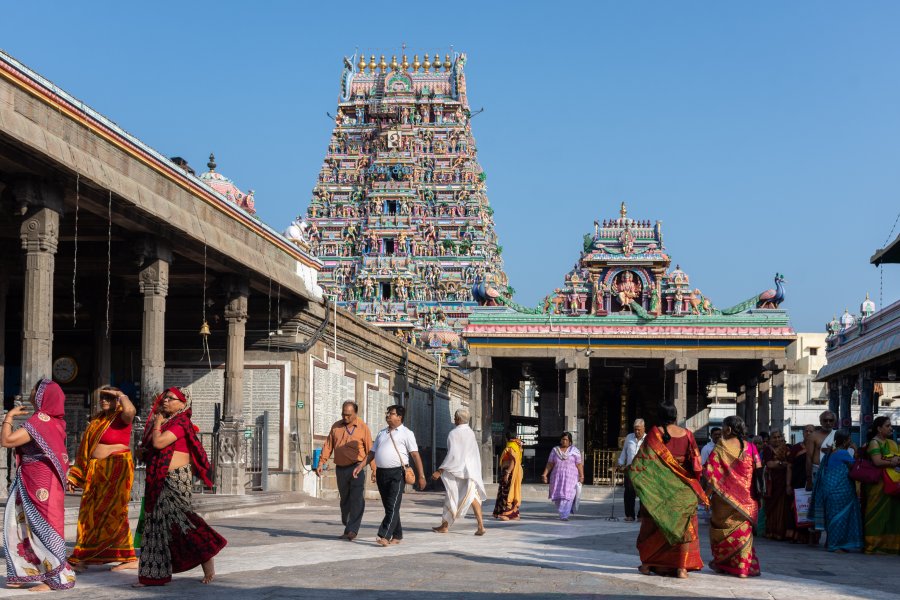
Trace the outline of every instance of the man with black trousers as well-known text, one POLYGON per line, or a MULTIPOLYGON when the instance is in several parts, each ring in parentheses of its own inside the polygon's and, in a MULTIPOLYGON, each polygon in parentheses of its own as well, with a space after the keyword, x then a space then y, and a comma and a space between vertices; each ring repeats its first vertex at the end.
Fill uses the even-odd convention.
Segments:
POLYGON ((644 440, 645 434, 645 424, 643 419, 636 419, 633 424, 634 432, 626 436, 623 449, 618 460, 618 467, 620 471, 624 471, 624 479, 625 489, 624 493, 625 511, 625 521, 630 522, 635 522, 635 510, 636 494, 628 470, 637 452, 644 440))
POLYGON ((420 490, 424 490, 426 484, 425 475, 414 433, 403 425, 405 410, 403 406, 393 405, 387 408, 386 417, 387 427, 381 430, 376 437, 371 450, 363 461, 355 467, 352 474, 355 479, 366 465, 374 459, 377 465, 376 474, 376 481, 385 511, 385 516, 379 528, 376 541, 381 547, 400 543, 403 537, 403 533, 400 518, 400 508, 405 484, 405 469, 410 463, 410 457, 415 464, 418 475, 417 480, 420 490))
POLYGON ((372 437, 368 426, 357 416, 358 408, 356 402, 348 401, 342 405, 342 419, 333 424, 324 444, 319 464, 316 471, 321 478, 323 467, 333 452, 338 490, 340 497, 341 515, 344 531, 340 538, 353 541, 357 536, 365 508, 365 478, 356 478, 354 469, 366 459, 372 447, 372 437))

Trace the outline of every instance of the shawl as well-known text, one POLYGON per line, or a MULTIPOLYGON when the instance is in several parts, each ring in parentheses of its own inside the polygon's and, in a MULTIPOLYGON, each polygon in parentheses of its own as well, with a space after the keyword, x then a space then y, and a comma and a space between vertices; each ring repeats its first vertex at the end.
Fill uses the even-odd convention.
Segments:
MULTIPOLYGON (((22 426, 41 450, 41 454, 48 460, 61 485, 65 486, 68 466, 68 457, 66 447, 66 424, 64 417, 65 395, 58 384, 48 379, 41 379, 35 391, 34 400, 35 412, 22 426)), ((18 447, 17 452, 17 460, 21 455, 22 447, 18 447)))
MULTIPOLYGON (((690 526, 698 504, 708 505, 709 501, 698 480, 687 471, 672 454, 663 441, 661 429, 654 426, 648 432, 629 469, 629 476, 642 505, 650 515, 668 542, 673 545, 692 541, 690 526)), ((695 442, 692 450, 697 451, 695 442)))
POLYGON ((737 457, 725 444, 723 438, 716 446, 705 467, 704 475, 713 491, 721 497, 745 518, 755 525, 757 519, 759 506, 757 501, 752 497, 753 475, 755 469, 762 467, 759 454, 754 444, 750 442, 745 442, 743 452, 737 457))
MULTIPOLYGON (((177 388, 170 388, 166 391, 185 399, 187 405, 185 409, 177 413, 164 422, 161 427, 162 432, 171 431, 178 435, 177 428, 181 428, 187 444, 194 473, 208 486, 214 485, 209 476, 211 468, 206 452, 197 435, 197 431, 191 420, 192 412, 190 406, 190 401, 182 391, 177 388)), ((146 451, 146 480, 144 506, 147 513, 152 512, 163 488, 171 459, 175 451, 173 443, 161 449, 154 448, 152 442, 152 421, 148 420, 151 436, 145 434, 143 443, 146 451)), ((157 399, 157 405, 162 395, 157 399)))
POLYGON ((447 440, 447 453, 439 468, 459 479, 473 479, 478 487, 483 490, 483 486, 481 468, 480 449, 474 433, 468 424, 460 424, 450 431, 447 440))
POLYGON ((88 469, 88 465, 99 442, 103 435, 109 427, 119 416, 124 409, 120 403, 114 412, 101 414, 90 421, 84 433, 73 464, 70 468, 68 475, 68 481, 77 487, 83 488, 86 483, 85 479, 88 469))

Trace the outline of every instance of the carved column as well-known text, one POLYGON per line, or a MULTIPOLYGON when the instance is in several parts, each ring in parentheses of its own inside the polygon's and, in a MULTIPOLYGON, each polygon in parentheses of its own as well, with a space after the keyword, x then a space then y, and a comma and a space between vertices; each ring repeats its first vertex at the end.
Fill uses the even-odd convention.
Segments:
POLYGON ((62 196, 60 191, 32 178, 20 180, 14 187, 17 199, 26 207, 25 217, 20 228, 21 243, 26 255, 23 315, 23 333, 21 388, 26 394, 40 377, 51 377, 53 330, 53 280, 57 247, 62 196))
POLYGON ((740 385, 736 394, 736 415, 746 422, 747 393, 747 385, 740 385))
POLYGON ((243 458, 243 453, 239 451, 243 442, 244 417, 243 412, 243 384, 245 329, 248 315, 248 287, 245 280, 233 280, 229 285, 227 301, 224 314, 228 326, 225 373, 225 392, 222 421, 219 428, 219 459, 216 471, 218 493, 241 495, 245 493, 245 464, 243 458))
POLYGON ((836 415, 839 413, 840 403, 840 380, 836 378, 833 378, 827 381, 828 395, 828 409, 836 415))
POLYGON ((670 359, 665 359, 665 369, 671 372, 673 380, 671 397, 678 414, 678 423, 682 425, 686 422, 688 416, 688 370, 692 368, 697 369, 697 359, 675 358, 670 359))
POLYGON ((784 427, 785 391, 785 370, 780 370, 774 372, 771 382, 771 431, 783 431, 784 427))
POLYGON ((757 432, 768 432, 770 427, 771 379, 772 375, 771 371, 765 370, 759 376, 757 403, 757 421, 756 419, 757 432))
POLYGON ((838 421, 835 425, 835 429, 849 428, 852 423, 851 410, 851 399, 855 386, 857 380, 857 376, 851 377, 847 376, 840 379, 839 413, 838 417, 838 421))
POLYGON ((860 408, 859 426, 861 445, 865 443, 866 433, 872 422, 874 413, 878 409, 874 404, 874 381, 871 369, 861 369, 859 373, 858 380, 860 408))
POLYGON ((758 379, 752 376, 748 381, 746 385, 745 418, 745 422, 748 435, 755 435, 757 432, 757 423, 756 425, 757 411, 758 379))
POLYGON ((161 251, 157 257, 148 259, 139 274, 139 289, 143 296, 143 314, 141 344, 141 407, 147 411, 151 407, 154 396, 164 389, 165 352, 165 316, 169 277, 170 255, 161 251))
POLYGON ((481 454, 482 476, 485 482, 493 482, 493 438, 492 433, 491 370, 492 362, 490 357, 478 356, 471 356, 466 359, 468 367, 472 369, 470 376, 470 397, 471 425, 480 448, 481 454))

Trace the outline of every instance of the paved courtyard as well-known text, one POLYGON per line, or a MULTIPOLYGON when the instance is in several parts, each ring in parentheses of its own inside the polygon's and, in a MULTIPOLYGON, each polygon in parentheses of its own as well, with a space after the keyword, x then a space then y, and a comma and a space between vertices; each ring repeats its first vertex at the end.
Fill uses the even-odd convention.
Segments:
MULTIPOLYGON (((432 534, 430 527, 439 523, 441 496, 435 493, 406 494, 403 513, 405 536, 402 544, 386 548, 375 545, 374 537, 381 514, 380 503, 370 501, 359 539, 352 543, 336 539, 342 531, 335 502, 312 501, 310 506, 210 520, 230 543, 217 559, 217 581, 211 586, 199 584, 200 571, 177 575, 172 584, 163 588, 131 589, 135 572, 116 573, 95 569, 80 577, 75 593, 106 599, 167 597, 196 598, 340 598, 521 600, 566 596, 570 598, 608 598, 642 596, 665 598, 696 597, 735 598, 900 598, 899 557, 830 554, 822 550, 765 541, 757 542, 764 575, 747 581, 718 575, 706 570, 685 580, 638 575, 635 542, 639 524, 608 520, 609 503, 592 501, 583 506, 583 514, 566 523, 555 521, 551 503, 525 502, 522 521, 510 524, 489 521, 487 536, 474 537, 474 519, 466 519, 447 535, 432 534)), ((0 597, 24 596, 23 591, 0 589, 0 597)), ((707 541, 703 538, 704 560, 709 561, 707 541)))

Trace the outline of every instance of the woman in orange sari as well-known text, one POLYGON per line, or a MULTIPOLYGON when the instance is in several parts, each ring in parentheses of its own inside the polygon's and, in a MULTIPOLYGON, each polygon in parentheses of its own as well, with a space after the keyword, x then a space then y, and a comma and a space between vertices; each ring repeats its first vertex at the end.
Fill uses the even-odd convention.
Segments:
POLYGON ((500 470, 498 490, 493 516, 501 521, 517 520, 521 517, 519 511, 522 498, 522 482, 524 473, 522 465, 523 451, 523 444, 517 437, 515 429, 509 428, 506 433, 506 446, 500 458, 500 470))
POLYGON ((699 449, 691 432, 676 425, 677 413, 674 405, 664 404, 659 407, 659 425, 651 428, 629 468, 629 475, 641 503, 641 527, 637 541, 641 562, 639 570, 642 574, 673 574, 679 578, 686 578, 688 571, 702 570, 703 564, 700 553, 697 512, 698 503, 707 505, 708 501, 698 479, 701 470, 699 449))
POLYGON ((100 410, 91 420, 83 436, 73 465, 67 474, 67 486, 70 492, 79 487, 83 489, 78 521, 76 546, 68 560, 76 571, 82 571, 91 564, 121 563, 112 570, 136 569, 138 565, 129 524, 128 511, 134 475, 134 465, 130 447, 132 424, 137 409, 118 388, 107 386, 100 389, 100 410))
POLYGON ((754 444, 744 441, 745 425, 740 417, 730 416, 725 418, 722 425, 723 435, 706 463, 704 475, 709 487, 711 507, 710 526, 710 541, 714 561, 709 565, 717 572, 743 577, 760 575, 760 567, 753 545, 753 528, 756 523, 759 507, 752 493, 754 471, 762 467, 760 456, 754 444))

